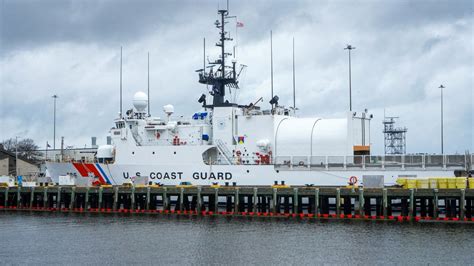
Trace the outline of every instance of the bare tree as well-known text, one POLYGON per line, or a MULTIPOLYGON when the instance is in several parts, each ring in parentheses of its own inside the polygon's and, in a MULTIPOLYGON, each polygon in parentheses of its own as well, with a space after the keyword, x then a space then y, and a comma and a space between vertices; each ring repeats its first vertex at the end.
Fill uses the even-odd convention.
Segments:
POLYGON ((38 160, 38 157, 42 156, 42 153, 38 151, 39 147, 35 144, 33 140, 29 138, 19 140, 18 143, 17 143, 15 138, 11 138, 2 142, 4 149, 10 152, 14 153, 18 150, 18 156, 26 158, 32 160, 38 160))

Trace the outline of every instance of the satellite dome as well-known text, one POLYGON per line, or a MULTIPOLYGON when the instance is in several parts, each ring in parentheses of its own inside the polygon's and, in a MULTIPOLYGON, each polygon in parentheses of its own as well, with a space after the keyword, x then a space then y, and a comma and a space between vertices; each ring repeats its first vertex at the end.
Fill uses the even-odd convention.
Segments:
POLYGON ((148 95, 143 92, 139 91, 134 94, 133 100, 133 104, 135 108, 138 112, 143 112, 147 106, 148 100, 148 95))

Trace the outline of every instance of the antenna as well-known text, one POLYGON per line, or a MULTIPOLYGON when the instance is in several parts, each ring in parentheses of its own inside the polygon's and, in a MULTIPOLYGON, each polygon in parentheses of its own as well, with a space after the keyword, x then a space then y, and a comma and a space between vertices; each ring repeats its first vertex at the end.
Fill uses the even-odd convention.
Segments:
POLYGON ((206 67, 206 40, 207 39, 203 38, 203 71, 205 71, 206 67))
POLYGON ((148 99, 148 117, 150 117, 150 54, 148 51, 148 93, 147 91, 148 99))
POLYGON ((295 91, 295 40, 293 36, 293 106, 294 112, 296 112, 296 108, 295 91))
POLYGON ((122 117, 122 47, 121 45, 120 62, 120 111, 119 115, 121 119, 122 117))
MULTIPOLYGON (((271 48, 270 46, 271 50, 271 98, 272 100, 274 95, 273 92, 273 56, 272 35, 272 31, 270 31, 270 42, 271 48)), ((273 108, 273 103, 272 105, 272 110, 273 108)))

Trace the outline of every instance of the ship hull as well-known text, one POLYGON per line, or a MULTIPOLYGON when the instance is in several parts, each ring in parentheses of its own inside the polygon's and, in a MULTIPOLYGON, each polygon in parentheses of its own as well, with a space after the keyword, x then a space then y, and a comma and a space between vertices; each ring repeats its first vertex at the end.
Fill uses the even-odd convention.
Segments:
POLYGON ((84 163, 46 163, 53 182, 58 183, 59 175, 73 175, 80 179, 94 176, 102 183, 117 185, 130 182, 138 177, 145 177, 149 182, 167 185, 177 185, 183 182, 189 182, 194 185, 211 185, 215 183, 223 185, 227 182, 231 184, 235 182, 238 186, 260 186, 273 185, 275 181, 281 183, 282 181, 289 185, 300 186, 311 184, 317 186, 342 186, 347 185, 351 176, 356 176, 360 184, 363 176, 372 175, 383 176, 385 185, 393 185, 399 176, 412 176, 424 178, 431 177, 449 177, 454 176, 453 169, 379 169, 313 169, 306 167, 280 168, 273 165, 188 165, 139 165, 84 163))

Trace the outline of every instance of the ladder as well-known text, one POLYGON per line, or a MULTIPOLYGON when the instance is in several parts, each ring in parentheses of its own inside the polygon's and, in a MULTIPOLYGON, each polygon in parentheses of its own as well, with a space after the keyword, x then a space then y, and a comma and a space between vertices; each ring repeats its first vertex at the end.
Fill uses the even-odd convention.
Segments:
POLYGON ((231 152, 221 139, 214 139, 214 143, 215 143, 218 150, 223 156, 224 154, 224 158, 228 164, 233 164, 233 156, 231 152))

